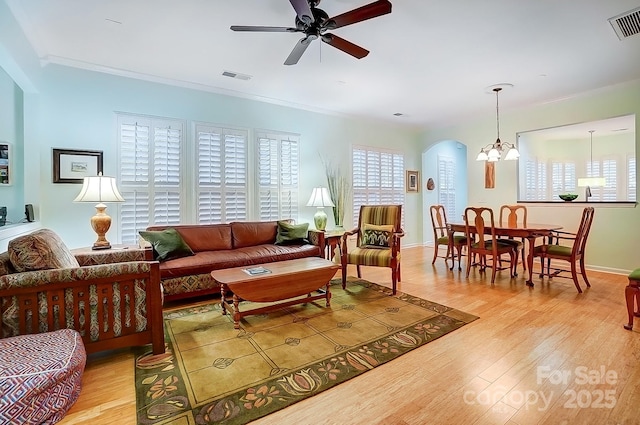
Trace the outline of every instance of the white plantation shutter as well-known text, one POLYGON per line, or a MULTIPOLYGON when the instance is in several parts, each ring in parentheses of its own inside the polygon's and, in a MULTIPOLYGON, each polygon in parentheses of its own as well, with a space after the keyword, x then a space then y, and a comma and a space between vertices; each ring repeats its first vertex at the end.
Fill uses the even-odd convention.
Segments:
POLYGON ((366 147, 354 146, 352 150, 352 175, 353 197, 353 222, 357 224, 360 205, 367 205, 404 204, 405 197, 404 186, 404 157, 402 153, 366 147))
POLYGON ((547 168, 546 163, 540 162, 536 159, 527 159, 525 167, 525 200, 543 200, 547 199, 547 168))
POLYGON ((605 179, 605 186, 601 188, 602 192, 602 201, 616 201, 617 197, 617 161, 613 159, 602 160, 602 174, 605 179))
POLYGON ((571 162, 552 162, 552 200, 559 200, 558 195, 568 193, 576 193, 576 171, 575 163, 571 162))
POLYGON ((636 196, 637 198, 636 192, 637 188, 636 175, 637 177, 636 170, 636 161, 635 157, 630 157, 627 161, 627 165, 628 169, 627 176, 628 180, 627 189, 628 190, 627 199, 631 201, 636 201, 636 196))
POLYGON ((456 200, 455 177, 456 170, 455 167, 455 161, 453 157, 441 155, 438 155, 438 203, 444 206, 448 219, 454 221, 458 214, 456 210, 456 200))
POLYGON ((196 124, 197 156, 197 222, 211 224, 247 220, 247 181, 248 165, 247 144, 248 134, 247 130, 227 129, 204 124, 196 124))
POLYGON ((258 191, 259 219, 263 221, 291 218, 298 220, 299 173, 299 145, 298 136, 289 134, 271 133, 260 133, 256 134, 257 142, 257 169, 258 191))
POLYGON ((125 201, 121 206, 121 243, 135 243, 138 238, 138 232, 151 224, 179 224, 181 220, 181 152, 184 141, 184 122, 177 120, 170 120, 118 114, 120 189, 125 201))

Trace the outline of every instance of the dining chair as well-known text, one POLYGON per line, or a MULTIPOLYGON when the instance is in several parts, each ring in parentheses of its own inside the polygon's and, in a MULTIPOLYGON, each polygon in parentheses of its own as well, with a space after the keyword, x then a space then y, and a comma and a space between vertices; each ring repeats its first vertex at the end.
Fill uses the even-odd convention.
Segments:
POLYGON ((486 267, 492 267, 492 272, 491 283, 495 282, 496 271, 506 269, 506 268, 499 266, 500 257, 505 254, 509 254, 510 260, 510 277, 515 277, 515 269, 518 259, 518 251, 514 248, 513 244, 506 243, 496 235, 495 227, 494 214, 492 209, 484 207, 467 207, 464 214, 465 228, 465 234, 467 241, 467 265, 466 276, 468 279, 472 263, 472 258, 477 254, 480 261, 480 272, 485 271, 486 267), (487 265, 487 256, 491 256, 492 266, 487 265))
POLYGON ((589 233, 594 216, 594 207, 587 207, 583 209, 582 217, 577 232, 573 233, 556 230, 552 231, 548 239, 548 243, 534 247, 533 256, 540 258, 541 264, 541 269, 540 278, 547 276, 551 279, 554 277, 569 278, 570 277, 561 275, 561 273, 570 273, 573 281, 579 293, 583 292, 578 280, 578 275, 581 275, 587 286, 591 286, 588 280, 584 266, 585 250, 589 233), (571 265, 569 269, 554 266, 551 272, 551 260, 555 260, 567 262, 571 265), (578 262, 581 269, 576 268, 578 262), (545 259, 547 260, 545 272, 545 259))
MULTIPOLYGON (((501 205, 499 212, 499 222, 500 226, 507 225, 510 227, 516 227, 519 225, 526 227, 527 223, 527 208, 523 205, 501 205)), ((513 244, 515 249, 517 249, 520 254, 522 261, 523 270, 526 271, 526 266, 527 258, 525 254, 525 245, 526 247, 525 239, 516 240, 512 238, 502 238, 503 242, 505 242, 513 244)))
MULTIPOLYGON (((435 264, 435 262, 438 257, 443 258, 446 262, 451 257, 452 264, 449 270, 453 270, 455 261, 455 257, 449 244, 449 232, 447 219, 445 209, 443 205, 433 205, 429 207, 434 235, 434 254, 432 264, 435 264), (439 256, 439 245, 444 245, 448 248, 445 256, 439 256)), ((466 237, 463 235, 453 235, 453 246, 457 253, 459 266, 457 270, 462 270, 461 263, 462 251, 466 244, 466 237)))
POLYGON ((625 289, 625 298, 628 315, 628 324, 623 326, 626 330, 633 330, 633 325, 634 317, 640 317, 640 267, 631 272, 628 276, 628 285, 625 289))
POLYGON ((387 267, 391 268, 392 280, 392 293, 396 295, 397 282, 401 280, 400 257, 400 238, 405 235, 401 227, 402 205, 362 205, 360 209, 358 225, 355 229, 345 232, 342 237, 341 244, 342 286, 346 289, 347 265, 352 264, 356 265, 358 278, 361 278, 361 266, 368 266, 387 267), (349 250, 347 246, 348 237, 356 234, 356 247, 349 250))

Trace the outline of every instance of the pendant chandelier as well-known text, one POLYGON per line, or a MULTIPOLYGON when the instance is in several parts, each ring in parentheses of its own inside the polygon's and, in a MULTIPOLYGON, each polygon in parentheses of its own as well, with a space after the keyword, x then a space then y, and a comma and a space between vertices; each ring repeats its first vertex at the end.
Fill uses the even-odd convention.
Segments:
POLYGON ((499 112, 499 106, 498 95, 502 88, 503 87, 494 87, 493 90, 496 94, 496 113, 497 137, 496 142, 488 145, 482 148, 476 159, 478 161, 496 162, 500 160, 503 152, 507 152, 503 160, 514 160, 518 159, 520 155, 514 144, 507 142, 500 141, 499 112))
MULTIPOLYGON (((577 186, 585 188, 585 201, 589 202, 588 201, 592 195, 591 188, 596 187, 604 187, 606 184, 606 178, 599 176, 592 176, 588 177, 578 178, 577 186)), ((595 130, 589 130, 590 136, 590 157, 589 168, 593 169, 593 134, 595 130)))

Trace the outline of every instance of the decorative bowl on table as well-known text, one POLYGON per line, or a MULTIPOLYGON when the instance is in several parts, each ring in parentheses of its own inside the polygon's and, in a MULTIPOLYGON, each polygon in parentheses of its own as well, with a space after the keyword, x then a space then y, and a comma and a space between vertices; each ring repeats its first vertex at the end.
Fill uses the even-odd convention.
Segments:
POLYGON ((577 194, 559 194, 561 195, 557 195, 564 201, 571 201, 575 200, 578 196, 577 194))

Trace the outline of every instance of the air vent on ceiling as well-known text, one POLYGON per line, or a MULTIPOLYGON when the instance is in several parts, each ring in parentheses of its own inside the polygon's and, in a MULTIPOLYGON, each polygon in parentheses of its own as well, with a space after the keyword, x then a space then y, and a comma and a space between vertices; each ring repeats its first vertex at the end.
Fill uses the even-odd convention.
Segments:
POLYGON ((640 7, 609 19, 609 21, 619 39, 622 40, 634 35, 640 34, 640 7))
POLYGON ((222 75, 227 77, 234 78, 238 79, 245 80, 245 81, 251 79, 251 77, 250 75, 242 74, 230 71, 223 71, 222 75))

